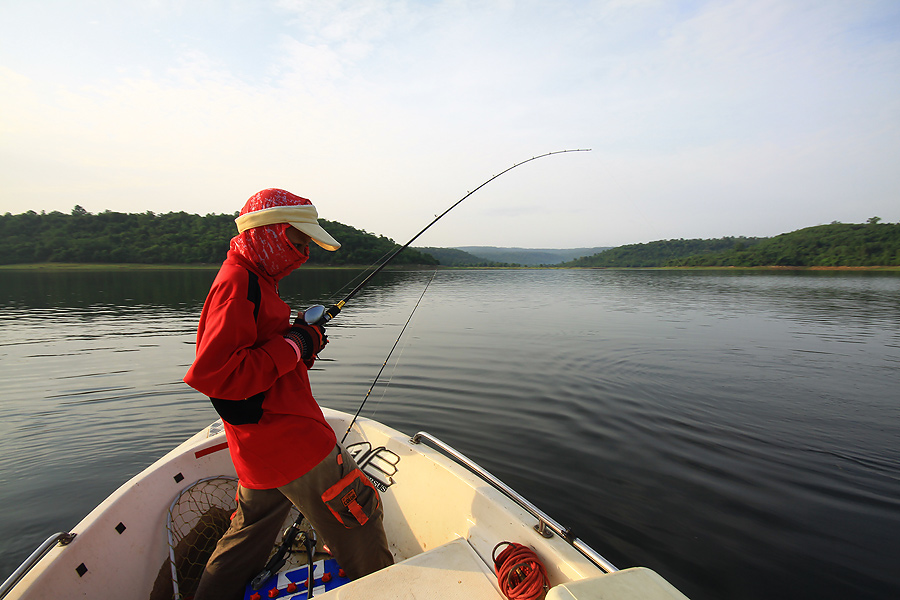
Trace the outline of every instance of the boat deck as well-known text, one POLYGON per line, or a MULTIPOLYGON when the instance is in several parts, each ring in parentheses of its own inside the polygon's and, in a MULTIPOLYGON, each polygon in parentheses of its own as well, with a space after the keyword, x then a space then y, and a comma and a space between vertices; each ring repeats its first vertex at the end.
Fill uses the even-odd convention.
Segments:
MULTIPOLYGON (((506 600, 499 588, 495 574, 465 538, 456 539, 363 578, 348 583, 336 589, 314 596, 323 600, 506 600)), ((583 600, 605 598, 619 600, 689 600, 685 596, 651 569, 636 567, 552 587, 545 600, 583 600)))
POLYGON ((389 598, 398 600, 413 599, 470 600, 505 600, 496 583, 496 576, 464 538, 458 538, 361 579, 353 581, 338 588, 316 596, 323 600, 369 600, 373 598, 389 598))

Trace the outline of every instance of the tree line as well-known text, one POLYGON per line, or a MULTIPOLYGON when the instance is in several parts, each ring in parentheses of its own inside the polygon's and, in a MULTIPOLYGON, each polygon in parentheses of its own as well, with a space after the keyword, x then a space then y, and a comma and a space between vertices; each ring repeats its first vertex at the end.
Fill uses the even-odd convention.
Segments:
MULTIPOLYGON (((55 210, 49 213, 30 211, 15 215, 8 213, 0 216, 0 264, 58 262, 81 263, 204 264, 218 264, 224 260, 231 239, 237 232, 234 220, 238 214, 208 214, 204 216, 182 212, 156 214, 150 211, 135 214, 106 211, 93 215, 76 205, 69 215, 55 210)), ((400 246, 392 240, 341 223, 320 219, 321 225, 343 244, 338 252, 329 252, 310 244, 310 264, 329 265, 371 265, 400 246)), ((394 259, 394 264, 414 264, 435 265, 439 262, 432 256, 408 248, 394 259)))
POLYGON ((810 227, 770 238, 752 246, 736 246, 726 251, 713 254, 687 257, 671 261, 671 266, 727 266, 746 267, 769 266, 822 267, 849 267, 900 266, 900 224, 879 223, 877 218, 873 218, 866 224, 835 224, 810 227))
MULTIPOLYGON (((238 214, 208 214, 204 216, 184 212, 156 213, 122 213, 109 211, 93 214, 76 205, 68 215, 58 211, 37 213, 33 211, 0 216, 0 264, 59 262, 84 263, 202 264, 218 264, 223 260, 236 230, 234 219, 238 214)), ((716 239, 679 239, 621 246, 557 265, 564 267, 672 267, 726 266, 745 267, 768 266, 813 267, 900 266, 900 224, 884 223, 876 216, 864 224, 835 223, 811 227, 769 238, 727 237, 716 239)), ((309 263, 321 265, 370 265, 378 262, 400 246, 392 240, 337 222, 320 219, 321 224, 343 244, 339 252, 328 252, 311 243, 309 263)), ((509 266, 513 265, 479 259, 457 249, 407 249, 395 258, 395 264, 509 266)))
POLYGON ((658 241, 647 243, 626 245, 612 248, 603 252, 564 263, 560 266, 583 267, 625 267, 634 268, 667 266, 670 262, 687 257, 708 255, 728 250, 737 247, 747 247, 757 244, 765 238, 725 237, 720 239, 682 239, 658 241))
POLYGON ((849 224, 837 223, 810 227, 768 238, 727 237, 718 239, 689 239, 669 240, 623 246, 565 263, 561 266, 592 267, 683 267, 722 266, 745 267, 774 266, 797 267, 845 267, 900 266, 900 224, 881 223, 879 217, 872 217, 864 224, 849 224))

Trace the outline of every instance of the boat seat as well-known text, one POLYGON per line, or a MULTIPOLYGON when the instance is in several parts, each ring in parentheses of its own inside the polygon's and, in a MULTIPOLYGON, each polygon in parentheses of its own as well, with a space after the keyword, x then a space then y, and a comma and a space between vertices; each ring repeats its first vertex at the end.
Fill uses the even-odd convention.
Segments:
POLYGON ((369 600, 379 598, 398 600, 428 599, 455 600, 505 600, 496 584, 496 577, 465 539, 459 538, 360 579, 352 581, 338 588, 315 596, 321 600, 369 600))

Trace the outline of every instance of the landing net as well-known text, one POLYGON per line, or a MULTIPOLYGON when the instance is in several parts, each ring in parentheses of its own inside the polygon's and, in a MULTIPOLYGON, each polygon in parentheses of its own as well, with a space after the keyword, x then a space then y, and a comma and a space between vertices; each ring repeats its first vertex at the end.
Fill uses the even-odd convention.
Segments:
POLYGON ((167 529, 173 593, 171 597, 178 600, 193 597, 204 568, 218 541, 229 527, 231 516, 237 508, 236 498, 237 478, 220 476, 200 480, 185 489, 172 504, 168 512, 167 529))

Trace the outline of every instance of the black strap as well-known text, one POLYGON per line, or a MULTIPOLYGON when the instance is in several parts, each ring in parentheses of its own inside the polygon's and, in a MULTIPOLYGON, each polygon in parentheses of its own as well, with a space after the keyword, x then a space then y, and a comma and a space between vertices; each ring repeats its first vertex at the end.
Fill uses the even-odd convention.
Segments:
MULTIPOLYGON (((210 397, 210 400, 219 416, 225 421, 233 425, 255 424, 259 422, 263 413, 262 404, 265 397, 265 391, 240 401, 218 399, 210 397)), ((258 321, 258 316, 261 300, 261 291, 257 274, 248 270, 248 280, 247 299, 254 304, 254 322, 258 321)))
POLYGON ((254 309, 253 313, 254 317, 254 321, 258 321, 258 316, 261 300, 261 291, 258 278, 256 274, 248 270, 248 284, 247 299, 254 304, 254 309))

